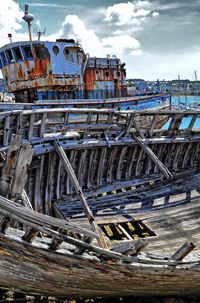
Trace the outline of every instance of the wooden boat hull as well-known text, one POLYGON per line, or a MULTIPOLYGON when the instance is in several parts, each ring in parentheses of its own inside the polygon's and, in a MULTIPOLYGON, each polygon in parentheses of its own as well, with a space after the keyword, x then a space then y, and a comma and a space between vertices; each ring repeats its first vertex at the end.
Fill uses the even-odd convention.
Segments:
POLYGON ((97 297, 147 296, 190 295, 199 295, 200 291, 199 287, 200 277, 200 266, 194 263, 176 266, 170 265, 164 262, 148 264, 137 263, 127 264, 119 264, 107 261, 103 262, 93 260, 89 260, 83 257, 70 254, 66 255, 61 252, 52 252, 36 244, 32 245, 25 243, 16 238, 15 240, 7 236, 1 234, 0 241, 0 265, 1 269, 0 274, 1 287, 8 287, 17 291, 49 296, 77 298, 82 297, 88 298, 97 297))

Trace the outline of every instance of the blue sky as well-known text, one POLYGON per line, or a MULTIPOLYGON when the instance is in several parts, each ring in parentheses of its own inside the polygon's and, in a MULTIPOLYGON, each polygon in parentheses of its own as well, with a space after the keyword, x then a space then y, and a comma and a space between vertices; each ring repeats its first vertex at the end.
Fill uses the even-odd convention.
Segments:
MULTIPOLYGON (((195 69, 200 75, 200 41, 199 34, 200 0, 180 0, 176 1, 168 0, 136 0, 130 1, 110 0, 94 1, 86 0, 83 1, 77 0, 70 1, 66 0, 28 0, 30 13, 34 14, 34 20, 32 25, 33 35, 36 28, 47 29, 43 39, 53 40, 60 37, 73 38, 80 42, 86 51, 92 56, 106 56, 107 54, 119 56, 123 62, 126 62, 127 73, 127 77, 131 78, 142 78, 151 80, 160 79, 174 79, 180 74, 181 78, 187 78, 192 79, 195 69)), ((6 0, 1 3, 0 14, 0 45, 8 43, 7 35, 10 31, 13 35, 13 41, 22 40, 26 40, 28 36, 26 24, 22 20, 24 5, 28 1, 22 0, 6 0)))

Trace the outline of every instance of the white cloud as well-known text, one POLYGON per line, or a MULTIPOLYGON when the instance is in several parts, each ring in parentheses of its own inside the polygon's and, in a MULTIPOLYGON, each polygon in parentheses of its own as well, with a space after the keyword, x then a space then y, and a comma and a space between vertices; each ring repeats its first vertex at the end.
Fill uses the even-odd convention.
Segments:
POLYGON ((130 54, 130 55, 134 56, 138 56, 143 55, 143 51, 140 49, 135 49, 137 50, 132 50, 130 54))
POLYGON ((158 12, 157 12, 153 12, 152 15, 154 18, 160 15, 159 14, 158 12))
POLYGON ((108 53, 113 54, 111 55, 115 54, 120 57, 123 57, 125 54, 130 53, 133 51, 140 50, 140 44, 138 40, 131 36, 126 34, 127 35, 113 36, 107 38, 103 38, 102 41, 102 46, 106 48, 108 53))
POLYGON ((99 38, 93 29, 88 29, 85 25, 83 21, 76 15, 67 15, 63 23, 61 28, 57 34, 47 37, 48 40, 54 40, 59 37, 62 38, 66 37, 75 39, 77 41, 82 44, 83 48, 87 52, 92 56, 106 56, 107 54, 116 55, 120 57, 123 57, 128 54, 135 50, 140 50, 140 44, 138 40, 131 36, 131 34, 125 34, 118 32, 118 35, 112 35, 106 38, 99 38))
POLYGON ((108 7, 106 13, 105 21, 113 23, 115 23, 118 25, 124 25, 122 24, 130 23, 133 17, 133 15, 135 7, 133 3, 131 2, 126 2, 128 3, 123 3, 115 4, 111 6, 108 7))
POLYGON ((25 33, 21 33, 18 31, 22 29, 22 25, 24 22, 22 19, 23 15, 24 17, 24 13, 23 11, 19 9, 19 6, 15 1, 11 0, 5 0, 7 1, 2 1, 1 5, 0 14, 0 23, 1 33, 0 45, 2 46, 8 43, 9 43, 9 39, 7 37, 10 32, 13 36, 13 41, 22 40, 28 39, 28 35, 25 33))
POLYGON ((139 25, 144 18, 152 13, 152 4, 148 1, 144 1, 138 0, 140 1, 136 1, 130 2, 131 1, 119 3, 108 7, 107 8, 104 21, 108 22, 110 24, 115 24, 119 26, 134 24, 139 25))

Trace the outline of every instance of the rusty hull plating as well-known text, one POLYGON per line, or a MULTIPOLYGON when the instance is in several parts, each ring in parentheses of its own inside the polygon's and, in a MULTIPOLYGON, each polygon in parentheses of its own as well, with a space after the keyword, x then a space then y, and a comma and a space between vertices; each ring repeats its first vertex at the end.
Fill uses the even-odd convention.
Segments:
POLYGON ((76 43, 73 39, 68 40, 64 39, 59 39, 54 42, 49 42, 31 41, 11 43, 5 46, 0 49, 0 67, 7 85, 8 91, 14 93, 17 102, 31 102, 35 100, 60 99, 79 98, 103 98, 120 97, 126 95, 126 86, 125 79, 126 73, 124 67, 125 64, 121 64, 120 60, 114 57, 112 58, 90 58, 84 52, 80 44, 76 43))

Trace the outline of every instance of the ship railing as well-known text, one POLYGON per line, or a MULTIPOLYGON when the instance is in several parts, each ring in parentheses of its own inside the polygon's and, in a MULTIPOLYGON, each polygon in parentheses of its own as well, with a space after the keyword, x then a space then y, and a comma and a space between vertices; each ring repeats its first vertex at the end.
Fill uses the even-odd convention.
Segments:
POLYGON ((200 111, 196 110, 149 110, 135 111, 127 110, 97 109, 73 108, 62 108, 48 109, 25 110, 16 110, 0 113, 0 123, 1 127, 0 140, 0 146, 4 147, 8 145, 10 141, 12 133, 21 134, 23 138, 33 142, 36 139, 44 139, 51 135, 55 136, 82 137, 86 137, 90 134, 103 137, 107 133, 109 138, 114 136, 116 141, 125 136, 131 136, 131 134, 137 134, 143 139, 151 138, 159 134, 159 136, 173 136, 182 134, 185 139, 192 134, 198 136, 200 131, 200 111))

